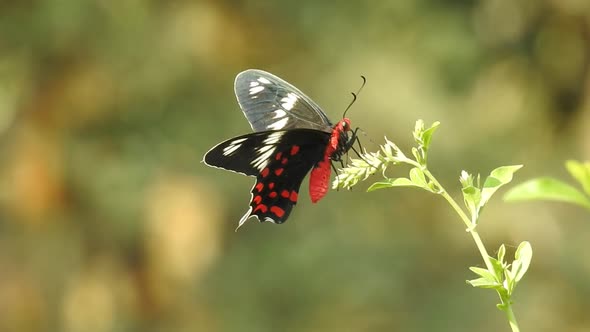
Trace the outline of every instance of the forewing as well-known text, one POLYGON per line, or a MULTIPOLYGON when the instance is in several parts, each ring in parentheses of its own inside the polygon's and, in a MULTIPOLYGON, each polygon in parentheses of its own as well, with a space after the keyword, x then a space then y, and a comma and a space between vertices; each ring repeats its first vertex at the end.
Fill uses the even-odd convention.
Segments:
MULTIPOLYGON (((257 132, 232 138, 220 143, 209 150, 205 155, 203 161, 206 165, 239 173, 250 176, 259 176, 263 170, 271 164, 278 153, 290 149, 296 145, 302 153, 294 155, 296 161, 300 163, 307 163, 307 158, 312 165, 316 163, 320 160, 329 139, 329 134, 322 131, 307 129, 294 129, 286 131, 273 131, 257 132), (315 150, 320 150, 319 156, 316 156, 315 150)), ((287 158, 285 162, 289 161, 289 154, 284 156, 287 158)))
POLYGON ((254 131, 281 130, 296 128, 306 128, 329 132, 332 128, 332 124, 319 106, 303 93, 291 84, 272 74, 261 70, 249 69, 238 74, 235 81, 235 93, 242 110, 254 131))
POLYGON ((266 165, 278 147, 282 144, 281 141, 289 133, 285 131, 257 132, 232 138, 217 145, 207 152, 204 157, 203 162, 208 165, 213 167, 220 168, 250 176, 257 176, 266 165))

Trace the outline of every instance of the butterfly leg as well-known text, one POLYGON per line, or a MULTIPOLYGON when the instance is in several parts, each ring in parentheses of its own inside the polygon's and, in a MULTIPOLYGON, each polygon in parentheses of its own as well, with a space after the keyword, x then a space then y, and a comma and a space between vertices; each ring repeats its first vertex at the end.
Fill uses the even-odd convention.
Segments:
POLYGON ((357 127, 353 132, 350 141, 349 139, 350 144, 348 145, 351 150, 356 153, 359 158, 364 161, 369 165, 373 167, 374 167, 369 161, 364 158, 363 157, 354 147, 354 142, 356 141, 361 152, 364 151, 359 138, 356 131, 360 130, 360 127, 357 127))
POLYGON ((357 143, 360 151, 364 151, 359 138, 358 139, 357 131, 360 130, 360 127, 357 127, 353 132, 353 137, 357 143))
MULTIPOLYGON (((362 147, 360 144, 360 142, 357 133, 359 129, 360 131, 360 127, 357 127, 356 129, 352 131, 352 135, 351 136, 346 143, 345 148, 345 150, 349 150, 349 149, 353 148, 354 143, 357 142, 359 146, 361 152, 363 151, 362 147)), ((357 153, 358 156, 361 157, 359 153, 354 149, 352 150, 356 153, 357 153)))
POLYGON ((356 153, 358 157, 369 164, 370 164, 367 160, 362 157, 361 153, 354 148, 355 141, 358 145, 361 152, 363 151, 363 148, 360 142, 360 140, 357 134, 358 130, 360 130, 360 127, 357 127, 352 133, 351 137, 347 143, 347 149, 351 149, 356 153))
MULTIPOLYGON (((338 171, 332 162, 330 162, 331 166, 334 171, 337 177, 339 174, 339 172, 338 171)), ((343 161, 340 161, 342 165, 342 168, 344 168, 344 166, 342 162, 343 161)))

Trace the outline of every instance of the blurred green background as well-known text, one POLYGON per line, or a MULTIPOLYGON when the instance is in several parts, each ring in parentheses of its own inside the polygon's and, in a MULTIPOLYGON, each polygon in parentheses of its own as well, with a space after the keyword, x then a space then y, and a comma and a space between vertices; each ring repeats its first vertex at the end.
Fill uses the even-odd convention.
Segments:
MULTIPOLYGON (((404 149, 410 148, 414 120, 441 121, 429 159, 433 172, 457 199, 460 169, 486 174, 499 165, 524 164, 514 182, 546 174, 568 180, 563 164, 565 159, 590 160, 590 0, 412 0, 323 2, 317 1, 188 1, 29 0, 0 2, 0 331, 509 331, 506 319, 494 306, 498 300, 494 292, 470 288, 464 280, 474 278, 467 266, 484 265, 464 227, 442 199, 418 190, 385 190, 366 194, 367 182, 350 191, 331 192, 318 204, 310 204, 305 180, 300 201, 286 225, 250 222, 234 234, 238 219, 246 211, 252 179, 201 165, 202 154, 219 141, 251 131, 233 96, 233 77, 246 68, 260 68, 281 76, 312 97, 334 121, 339 118, 364 74, 369 81, 348 116, 368 133, 360 138, 369 150, 375 150, 385 135, 404 149)), ((491 253, 506 242, 511 256, 518 242, 528 239, 535 250, 531 268, 515 294, 515 312, 523 331, 590 331, 590 214, 577 207, 553 203, 506 204, 496 197, 484 212, 480 232, 491 253)))

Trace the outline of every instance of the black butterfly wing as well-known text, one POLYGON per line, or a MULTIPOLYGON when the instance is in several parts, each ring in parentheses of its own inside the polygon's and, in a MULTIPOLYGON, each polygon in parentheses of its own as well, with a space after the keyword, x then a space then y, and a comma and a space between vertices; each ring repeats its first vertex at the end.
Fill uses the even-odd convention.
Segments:
POLYGON ((306 128, 329 132, 332 130, 332 124, 319 106, 303 93, 291 84, 274 75, 264 71, 255 69, 249 69, 238 74, 235 81, 235 93, 242 110, 254 131, 283 130, 298 128, 306 128))
POLYGON ((327 132, 308 129, 295 129, 286 131, 272 131, 258 132, 233 138, 219 144, 210 150, 204 157, 204 162, 208 165, 256 177, 256 182, 252 189, 249 209, 239 222, 239 228, 250 216, 255 216, 261 221, 270 221, 276 223, 282 223, 287 220, 293 207, 297 202, 299 188, 305 176, 322 158, 330 136, 327 132))

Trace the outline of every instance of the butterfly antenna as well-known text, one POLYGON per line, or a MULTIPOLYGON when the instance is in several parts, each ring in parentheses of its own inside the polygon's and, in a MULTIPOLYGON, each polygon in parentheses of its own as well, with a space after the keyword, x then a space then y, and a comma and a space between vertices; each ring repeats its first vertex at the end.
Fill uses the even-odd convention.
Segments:
POLYGON ((362 81, 362 83, 360 87, 357 91, 356 93, 351 93, 353 97, 352 101, 349 104, 345 110, 342 117, 344 118, 345 117, 347 112, 355 102, 357 98, 357 97, 360 93, 365 85, 367 80, 365 76, 361 75, 362 81))

